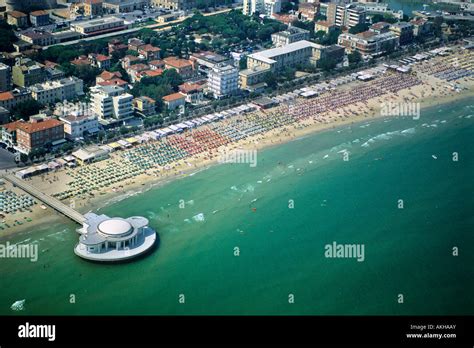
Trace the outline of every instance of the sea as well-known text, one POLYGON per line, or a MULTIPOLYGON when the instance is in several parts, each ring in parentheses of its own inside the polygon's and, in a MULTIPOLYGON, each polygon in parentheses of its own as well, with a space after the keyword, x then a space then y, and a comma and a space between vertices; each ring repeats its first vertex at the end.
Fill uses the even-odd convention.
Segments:
POLYGON ((474 314, 474 105, 472 98, 420 110, 420 118, 390 117, 342 126, 259 151, 256 166, 245 164, 219 164, 159 187, 135 194, 99 209, 99 213, 122 217, 141 215, 147 217, 159 236, 156 248, 146 256, 128 263, 112 264, 91 263, 76 256, 73 251, 78 239, 75 224, 59 216, 55 222, 9 238, 8 242, 38 245, 39 254, 36 263, 26 259, 0 259, 0 314, 7 315, 444 315, 474 314), (334 245, 353 245, 364 251, 362 259, 348 253, 329 255, 326 251, 334 245), (12 311, 11 304, 25 299, 23 311, 12 311))

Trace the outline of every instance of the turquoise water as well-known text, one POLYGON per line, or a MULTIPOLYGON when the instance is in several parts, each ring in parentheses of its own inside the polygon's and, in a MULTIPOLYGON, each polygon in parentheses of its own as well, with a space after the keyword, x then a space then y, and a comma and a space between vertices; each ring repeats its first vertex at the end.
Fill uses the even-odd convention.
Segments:
MULTIPOLYGON (((421 0, 417 1, 411 0, 384 0, 381 2, 387 3, 389 4, 389 8, 396 11, 402 10, 403 11, 405 15, 411 16, 413 11, 419 10, 423 10, 423 3, 428 3, 421 0)), ((429 6, 426 10, 430 10, 429 6)))
POLYGON ((421 111, 421 119, 395 118, 346 126, 310 136, 258 153, 258 165, 254 168, 241 164, 228 164, 216 166, 158 188, 130 197, 100 210, 112 216, 145 215, 159 232, 159 247, 145 258, 127 264, 101 265, 87 262, 73 255, 73 247, 77 241, 76 226, 60 217, 55 224, 15 237, 11 242, 39 242, 40 257, 37 263, 15 259, 0 259, 0 314, 278 314, 474 314, 474 239, 473 235, 474 107, 468 99, 454 104, 421 111), (324 258, 324 246, 333 242, 364 244, 366 260, 324 258), (18 299, 26 299, 25 311, 12 313, 9 306, 18 299), (350 152, 349 161, 343 161, 341 151, 345 149, 350 152), (453 257, 451 251, 453 246, 459 247, 459 256, 453 257), (459 152, 459 162, 452 162, 452 152, 459 152), (398 199, 404 200, 404 209, 397 209, 398 199), (185 294, 185 304, 178 303, 179 294, 185 294), (404 294, 404 304, 397 303, 398 294, 404 294), (293 304, 288 303, 288 294, 296 296, 293 304), (294 200, 294 209, 288 209, 289 200, 294 200), (75 294, 75 304, 70 303, 70 294, 75 294), (234 247, 239 247, 240 255, 234 256, 234 247), (179 207, 180 199, 186 203, 184 208, 179 207))

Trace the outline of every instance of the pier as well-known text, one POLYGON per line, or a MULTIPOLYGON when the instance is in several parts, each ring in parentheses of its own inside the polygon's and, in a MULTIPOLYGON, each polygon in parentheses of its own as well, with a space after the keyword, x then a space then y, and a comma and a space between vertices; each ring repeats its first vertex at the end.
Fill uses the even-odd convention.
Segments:
POLYGON ((15 176, 10 174, 5 174, 3 178, 26 192, 46 205, 52 208, 67 217, 81 225, 86 221, 85 217, 77 211, 66 205, 57 199, 46 194, 42 192, 33 186, 27 183, 23 180, 15 176))

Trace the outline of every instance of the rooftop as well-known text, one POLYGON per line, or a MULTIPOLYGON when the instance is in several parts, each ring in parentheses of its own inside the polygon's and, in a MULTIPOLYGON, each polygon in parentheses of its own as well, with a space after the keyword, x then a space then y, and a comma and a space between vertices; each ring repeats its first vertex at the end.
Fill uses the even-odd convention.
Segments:
POLYGON ((39 11, 34 11, 30 13, 30 16, 41 16, 45 15, 49 16, 49 13, 47 11, 41 10, 37 10, 39 11))
POLYGON ((296 51, 310 47, 316 48, 320 48, 324 47, 324 46, 311 42, 305 40, 301 40, 284 46, 270 49, 251 54, 248 57, 264 61, 270 64, 276 62, 271 58, 278 56, 296 51))
POLYGON ((4 126, 9 129, 18 129, 30 134, 63 125, 63 123, 55 119, 45 119, 47 120, 36 121, 32 121, 26 122, 22 120, 20 121, 13 122, 4 126))
POLYGON ((174 94, 167 95, 162 98, 164 101, 169 102, 182 99, 185 99, 185 96, 183 94, 179 93, 172 93, 174 94))
POLYGON ((25 13, 18 11, 14 10, 14 11, 7 12, 8 15, 13 17, 15 18, 19 18, 27 16, 25 13))
POLYGON ((192 64, 189 60, 173 57, 169 57, 162 60, 166 63, 164 64, 171 66, 175 68, 182 68, 190 66, 192 66, 192 64))

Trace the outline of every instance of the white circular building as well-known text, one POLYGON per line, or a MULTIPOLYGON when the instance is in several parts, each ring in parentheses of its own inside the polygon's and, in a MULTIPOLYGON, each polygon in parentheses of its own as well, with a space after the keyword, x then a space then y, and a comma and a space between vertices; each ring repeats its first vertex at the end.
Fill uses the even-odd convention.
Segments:
POLYGON ((77 255, 88 260, 110 262, 130 259, 142 254, 149 250, 154 244, 156 240, 156 232, 148 226, 149 221, 145 218, 136 216, 125 219, 116 217, 112 218, 105 215, 98 215, 91 213, 85 215, 86 220, 83 225, 78 231, 81 235, 79 241, 74 250, 77 255))

